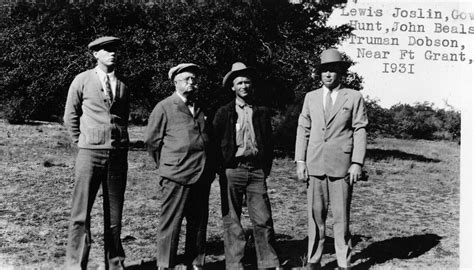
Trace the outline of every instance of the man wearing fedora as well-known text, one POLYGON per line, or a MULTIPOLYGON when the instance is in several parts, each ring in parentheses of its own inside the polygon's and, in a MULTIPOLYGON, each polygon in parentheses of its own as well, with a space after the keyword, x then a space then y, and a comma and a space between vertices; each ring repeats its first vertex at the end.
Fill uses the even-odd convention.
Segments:
POLYGON ((120 43, 119 39, 115 37, 101 37, 91 42, 88 46, 97 61, 97 66, 76 76, 69 88, 64 117, 64 123, 78 149, 75 167, 75 184, 72 195, 71 213, 65 265, 67 269, 86 269, 91 245, 90 214, 98 189, 102 185, 103 193, 105 269, 123 269, 125 256, 120 237, 122 213, 127 174, 127 155, 129 139, 127 130, 129 113, 129 90, 115 71, 117 56, 116 52, 120 43))
POLYGON ((322 52, 320 57, 321 63, 318 70, 323 86, 306 94, 302 110, 298 122, 295 151, 296 171, 299 179, 308 181, 308 269, 320 269, 320 262, 324 247, 328 207, 330 203, 334 222, 333 229, 337 261, 339 269, 350 269, 351 251, 351 237, 349 229, 350 205, 353 185, 361 178, 366 150, 367 141, 366 136, 367 116, 363 98, 359 91, 342 87, 342 77, 347 71, 349 63, 342 60, 341 54, 335 49, 330 48, 322 52))
POLYGON ((150 115, 145 133, 145 139, 149 152, 159 168, 159 181, 161 188, 161 209, 158 230, 158 246, 157 263, 158 269, 167 269, 175 267, 181 225, 183 218, 186 218, 185 264, 195 270, 203 268, 205 256, 206 232, 208 217, 208 206, 210 186, 215 177, 214 163, 212 148, 210 144, 210 132, 212 128, 207 122, 207 118, 195 99, 198 88, 200 66, 190 63, 184 63, 171 68, 168 74, 169 79, 174 83, 175 89, 174 93, 157 104, 150 115))
POLYGON ((224 241, 226 264, 226 269, 244 269, 243 260, 246 241, 245 233, 240 221, 244 196, 252 224, 258 264, 258 269, 279 269, 280 264, 275 249, 275 238, 269 198, 267 193, 266 178, 269 174, 272 165, 273 153, 271 118, 269 110, 254 103, 254 82, 256 75, 255 69, 237 61, 223 79, 223 88, 232 90, 235 94, 235 99, 218 109, 214 118, 213 124, 216 143, 219 148, 217 152, 221 177, 221 198, 223 206, 224 241))

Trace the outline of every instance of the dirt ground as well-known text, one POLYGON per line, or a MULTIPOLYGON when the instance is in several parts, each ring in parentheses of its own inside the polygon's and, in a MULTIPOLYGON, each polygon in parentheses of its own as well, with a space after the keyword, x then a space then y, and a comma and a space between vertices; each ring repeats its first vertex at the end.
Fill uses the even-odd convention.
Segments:
MULTIPOLYGON (((353 259, 354 269, 457 269, 459 265, 459 175, 460 149, 458 144, 449 142, 419 141, 391 139, 377 139, 369 144, 368 156, 365 168, 370 176, 368 182, 359 182, 354 189, 351 217, 351 231, 353 235, 354 251, 353 259)), ((74 182, 73 175, 76 149, 71 146, 67 133, 61 125, 53 123, 37 123, 29 125, 10 125, 0 121, 0 269, 60 269, 64 259, 68 224, 70 196, 74 182)), ((134 143, 129 154, 129 170, 124 211, 122 236, 127 259, 127 269, 154 269, 160 193, 158 187, 157 170, 140 143, 134 143)), ((306 184, 296 180, 292 157, 280 157, 274 161, 273 173, 267 180, 281 261, 289 268, 303 265, 306 257, 306 184)), ((219 186, 216 180, 212 186, 210 201, 210 216, 208 228, 208 252, 206 269, 224 269, 224 258, 220 212, 219 186)), ((93 244, 90 256, 90 269, 103 269, 102 199, 100 193, 93 208, 92 226, 93 244)), ((336 266, 331 227, 332 221, 329 217, 329 239, 323 259, 324 269, 332 269, 336 266)), ((255 265, 255 253, 252 248, 251 230, 248 215, 244 211, 243 222, 248 229, 249 240, 247 264, 251 267, 255 265)), ((132 141, 141 141, 144 127, 131 127, 132 141)))

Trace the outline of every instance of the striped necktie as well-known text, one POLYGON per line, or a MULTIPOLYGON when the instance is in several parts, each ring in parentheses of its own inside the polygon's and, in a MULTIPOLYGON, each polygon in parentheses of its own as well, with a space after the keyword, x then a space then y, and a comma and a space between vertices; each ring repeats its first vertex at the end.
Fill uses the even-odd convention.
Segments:
POLYGON ((110 79, 108 75, 106 75, 105 85, 106 87, 106 93, 107 99, 109 103, 109 105, 111 105, 113 101, 113 93, 111 88, 110 79))

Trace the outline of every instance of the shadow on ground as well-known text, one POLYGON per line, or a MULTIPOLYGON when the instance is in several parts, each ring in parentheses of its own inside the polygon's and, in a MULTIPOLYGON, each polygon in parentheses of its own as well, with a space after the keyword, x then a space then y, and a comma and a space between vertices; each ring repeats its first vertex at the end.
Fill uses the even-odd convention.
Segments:
POLYGON ((367 149, 367 159, 374 160, 372 161, 377 161, 386 159, 390 159, 409 160, 421 162, 432 162, 437 163, 441 161, 442 160, 436 159, 428 158, 422 155, 413 154, 405 152, 399 150, 385 149, 371 148, 373 149, 367 149))
MULTIPOLYGON (((354 270, 361 270, 368 269, 377 264, 381 264, 393 259, 410 259, 418 257, 422 255, 440 243, 441 237, 435 234, 426 234, 407 237, 396 237, 371 244, 360 252, 353 255, 352 262, 362 261, 360 263, 352 265, 354 270)), ((298 240, 285 235, 277 235, 277 246, 281 261, 286 269, 300 267, 306 263, 306 258, 307 238, 298 240)), ((252 241, 250 241, 246 249, 244 265, 250 270, 256 269, 256 256, 252 241)), ((127 270, 157 270, 156 261, 142 261, 126 267, 127 270)), ((209 242, 208 254, 223 255, 223 245, 222 241, 209 242)), ((225 260, 206 263, 204 270, 220 270, 225 269, 225 260)), ((325 254, 334 254, 334 239, 327 236, 324 251, 325 254)), ((353 235, 352 240, 354 246, 363 241, 371 238, 358 235, 353 235)), ((334 260, 322 266, 322 269, 333 269, 337 267, 337 262, 334 260)))
MULTIPOLYGON (((427 252, 439 244, 442 237, 435 234, 426 234, 422 235, 417 235, 406 237, 396 237, 371 244, 366 248, 360 252, 352 256, 352 262, 362 261, 360 262, 362 263, 354 264, 352 269, 357 270, 361 270, 368 269, 377 264, 381 264, 393 259, 410 259, 418 257, 427 252)), ((333 269, 338 266, 335 260, 323 266, 323 269, 333 269)))
MULTIPOLYGON (((285 269, 297 268, 306 264, 307 238, 301 239, 292 239, 290 235, 277 234, 276 236, 279 258, 285 269)), ((246 270, 257 270, 256 263, 256 254, 253 240, 251 234, 245 232, 248 239, 243 262, 246 270)), ((156 260, 149 261, 133 262, 125 268, 128 270, 156 270, 156 260)), ((208 242, 207 254, 213 256, 219 256, 224 254, 224 246, 222 240, 208 242)), ((225 260, 219 260, 221 261, 207 262, 204 268, 206 270, 221 270, 225 269, 225 260)), ((334 239, 331 237, 326 237, 324 253, 333 254, 335 253, 334 244, 334 239)), ((362 236, 358 235, 354 235, 352 238, 353 246, 362 241, 362 236)), ((178 262, 181 261, 182 257, 178 255, 178 262)), ((178 266, 175 270, 183 269, 178 266)))
MULTIPOLYGON (((375 161, 390 159, 406 160, 422 162, 428 162, 438 163, 442 160, 437 159, 429 158, 422 155, 408 153, 406 152, 394 149, 387 149, 372 148, 368 149, 366 155, 368 159, 375 161)), ((294 158, 294 149, 279 148, 274 150, 274 156, 277 158, 294 158)))

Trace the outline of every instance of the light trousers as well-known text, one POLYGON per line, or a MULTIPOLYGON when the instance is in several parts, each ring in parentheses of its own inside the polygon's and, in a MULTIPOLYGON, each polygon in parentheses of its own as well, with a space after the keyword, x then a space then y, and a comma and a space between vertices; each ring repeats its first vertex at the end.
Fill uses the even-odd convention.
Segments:
POLYGON ((326 220, 328 212, 328 206, 330 205, 334 223, 333 227, 335 247, 337 262, 339 267, 350 267, 351 253, 352 248, 351 243, 351 237, 349 229, 350 207, 352 192, 352 186, 347 183, 344 178, 339 178, 333 179, 325 176, 321 177, 310 176, 309 185, 307 192, 308 222, 308 263, 320 263, 324 247, 326 232, 326 220))

